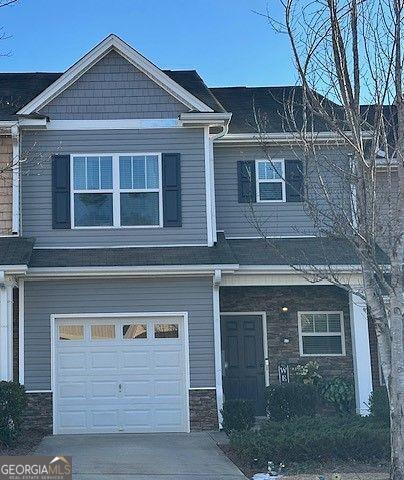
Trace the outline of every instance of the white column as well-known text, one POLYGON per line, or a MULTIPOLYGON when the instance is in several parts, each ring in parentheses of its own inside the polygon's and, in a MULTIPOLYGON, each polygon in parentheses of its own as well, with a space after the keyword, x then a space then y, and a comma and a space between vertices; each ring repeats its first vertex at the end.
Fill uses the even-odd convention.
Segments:
POLYGON ((349 293, 351 333, 355 382, 356 409, 357 413, 363 415, 368 415, 369 411, 368 407, 369 397, 372 391, 372 376, 370 351, 368 322, 366 304, 364 300, 354 293, 349 293))
POLYGON ((214 326, 214 335, 215 357, 215 373, 216 395, 219 425, 221 428, 222 420, 221 410, 223 406, 223 396, 222 373, 222 365, 221 342, 220 308, 220 300, 219 293, 221 278, 221 270, 215 270, 213 282, 213 304, 214 326))
POLYGON ((12 342, 13 334, 12 301, 12 290, 13 286, 11 282, 5 279, 4 272, 0 272, 0 380, 10 381, 13 377, 13 346, 12 342))

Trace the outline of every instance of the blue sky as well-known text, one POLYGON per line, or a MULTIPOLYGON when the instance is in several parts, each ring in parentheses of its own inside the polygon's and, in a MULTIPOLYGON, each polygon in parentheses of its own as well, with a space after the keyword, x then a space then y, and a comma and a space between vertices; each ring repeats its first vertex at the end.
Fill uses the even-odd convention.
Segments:
MULTIPOLYGON (((7 38, 0 40, 0 52, 9 54, 0 56, 0 71, 63 71, 110 33, 116 33, 161 68, 180 69, 197 69, 209 86, 233 85, 247 85, 251 86, 293 84, 296 78, 286 37, 272 31, 266 19, 253 11, 266 12, 267 0, 20 0, 16 6, 0 9, 0 25, 7 38)), ((268 0, 272 5, 272 12, 276 14, 278 0, 268 0)))

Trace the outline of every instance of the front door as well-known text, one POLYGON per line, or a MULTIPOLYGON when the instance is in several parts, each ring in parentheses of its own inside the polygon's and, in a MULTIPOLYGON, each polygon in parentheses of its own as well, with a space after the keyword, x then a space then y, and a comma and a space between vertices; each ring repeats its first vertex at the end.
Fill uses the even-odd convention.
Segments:
POLYGON ((244 399, 252 401, 255 406, 255 415, 265 415, 265 364, 263 346, 263 333, 262 316, 255 314, 223 314, 221 318, 222 344, 223 361, 222 365, 224 394, 225 400, 232 399, 244 399))

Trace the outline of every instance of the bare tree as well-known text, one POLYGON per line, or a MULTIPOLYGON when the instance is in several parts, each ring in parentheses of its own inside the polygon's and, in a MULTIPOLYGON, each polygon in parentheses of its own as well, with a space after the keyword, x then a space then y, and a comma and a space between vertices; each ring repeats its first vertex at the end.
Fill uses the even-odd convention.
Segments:
MULTIPOLYGON (((297 157, 302 159, 305 170, 305 210, 312 220, 314 230, 319 237, 341 238, 355 251, 360 264, 363 289, 354 291, 365 299, 376 332, 382 370, 389 396, 391 428, 391 480, 404 480, 404 346, 402 269, 403 263, 404 119, 402 34, 404 0, 277 0, 274 4, 282 6, 282 18, 273 16, 270 3, 266 15, 274 29, 288 36, 301 87, 291 90, 279 111, 283 119, 283 129, 296 137, 290 145, 297 157), (319 131, 327 131, 333 138, 332 143, 319 145, 319 131), (330 182, 330 171, 334 180, 330 182)), ((340 271, 332 265, 303 267, 292 262, 291 266, 315 282, 322 279, 349 290, 354 287, 341 280, 340 271)), ((257 137, 269 161, 274 144, 269 141, 268 123, 272 120, 256 110, 257 137)), ((271 244, 262 222, 251 203, 252 221, 262 236, 271 244)))

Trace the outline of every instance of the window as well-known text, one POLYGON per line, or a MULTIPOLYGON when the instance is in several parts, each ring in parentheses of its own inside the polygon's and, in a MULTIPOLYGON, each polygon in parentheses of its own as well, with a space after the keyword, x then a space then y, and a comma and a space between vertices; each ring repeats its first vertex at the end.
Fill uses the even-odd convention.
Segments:
POLYGON ((113 325, 91 325, 91 339, 94 340, 105 340, 114 339, 115 337, 115 326, 113 325))
POLYGON ((156 324, 154 328, 155 338, 178 338, 178 324, 156 324))
POLYGON ((146 339, 147 337, 147 325, 145 324, 132 324, 128 325, 123 325, 123 338, 126 339, 146 339))
POLYGON ((79 227, 100 226, 113 226, 113 194, 112 171, 112 156, 78 156, 73 158, 73 197, 74 225, 79 227))
POLYGON ((345 355, 345 348, 344 327, 343 312, 340 311, 336 312, 299 312, 298 316, 299 328, 299 340, 300 354, 303 356, 341 356, 345 355))
POLYGON ((286 197, 286 193, 284 177, 285 173, 284 168, 284 160, 274 160, 270 161, 266 160, 256 160, 256 180, 257 202, 274 202, 285 201, 286 197))
POLYGON ((155 226, 159 225, 159 203, 160 195, 159 164, 157 155, 147 155, 143 156, 119 156, 120 183, 120 221, 122 226, 135 226, 140 225, 155 226))
POLYGON ((65 341, 68 340, 83 340, 84 338, 84 329, 83 325, 60 325, 59 328, 59 340, 65 341))
POLYGON ((72 156, 72 228, 118 227, 158 227, 162 225, 161 154, 124 155, 112 154, 95 156, 77 155, 72 156))

